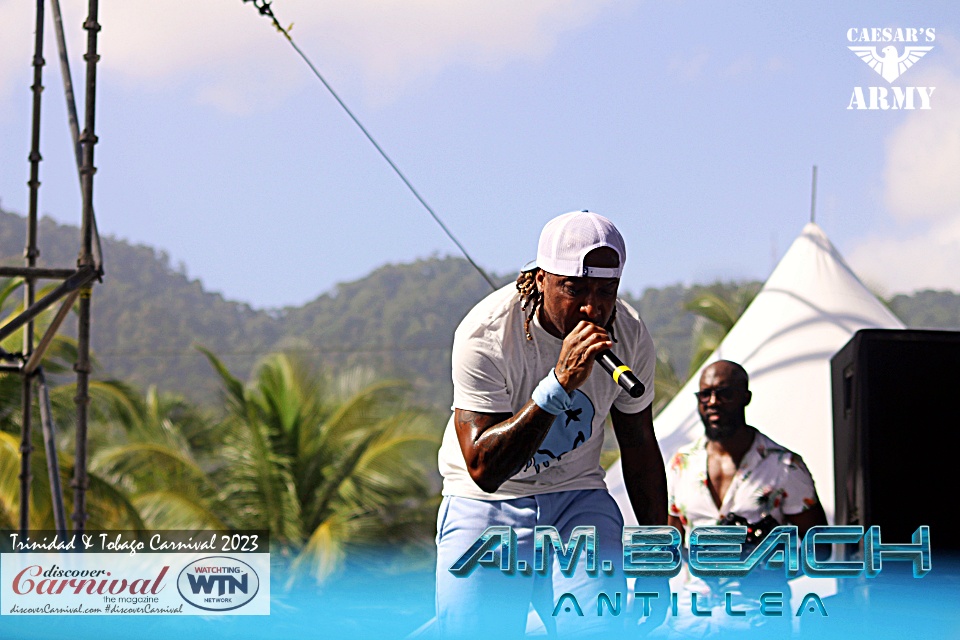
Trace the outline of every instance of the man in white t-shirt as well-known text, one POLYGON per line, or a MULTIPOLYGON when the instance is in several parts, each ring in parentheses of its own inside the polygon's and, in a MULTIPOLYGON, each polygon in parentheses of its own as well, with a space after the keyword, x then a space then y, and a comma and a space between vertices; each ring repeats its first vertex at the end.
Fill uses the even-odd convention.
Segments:
POLYGON ((447 426, 439 456, 444 498, 438 518, 437 617, 443 637, 482 637, 493 631, 522 635, 531 602, 548 632, 570 635, 604 630, 625 620, 598 602, 605 594, 615 610, 618 597, 625 608, 627 594, 622 568, 622 515, 606 490, 599 462, 606 416, 610 415, 620 450, 628 494, 639 524, 666 524, 666 482, 663 461, 651 426, 655 354, 652 340, 637 312, 616 297, 626 255, 622 235, 608 219, 588 211, 567 213, 548 222, 540 236, 535 267, 524 269, 516 283, 489 295, 466 316, 455 333, 453 351, 454 413, 447 426), (613 569, 587 573, 582 566, 565 576, 555 559, 549 572, 533 572, 534 527, 554 526, 565 544, 576 527, 595 527, 599 565, 613 569), (527 571, 504 572, 483 565, 464 578, 449 571, 489 526, 510 526, 516 534, 516 556, 527 571), (604 350, 613 350, 622 361, 634 366, 644 392, 633 398, 593 362, 604 350))

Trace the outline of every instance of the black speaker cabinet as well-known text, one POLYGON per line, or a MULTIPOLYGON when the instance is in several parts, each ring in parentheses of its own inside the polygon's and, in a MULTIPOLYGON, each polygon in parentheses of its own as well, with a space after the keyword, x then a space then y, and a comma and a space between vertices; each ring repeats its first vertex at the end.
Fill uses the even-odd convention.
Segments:
POLYGON ((960 536, 955 524, 960 514, 957 490, 960 467, 960 332, 925 330, 868 330, 860 330, 831 360, 834 431, 835 481, 835 524, 880 525, 883 542, 906 543, 919 525, 929 525, 932 550, 960 551, 960 536))

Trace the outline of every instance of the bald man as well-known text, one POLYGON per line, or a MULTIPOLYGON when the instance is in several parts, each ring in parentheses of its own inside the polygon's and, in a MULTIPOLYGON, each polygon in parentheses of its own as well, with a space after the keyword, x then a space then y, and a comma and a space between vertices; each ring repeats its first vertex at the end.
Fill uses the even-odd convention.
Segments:
MULTIPOLYGON (((810 527, 827 524, 811 475, 800 456, 773 441, 745 421, 745 409, 752 399, 747 371, 737 363, 721 359, 703 370, 695 396, 704 430, 703 436, 678 451, 671 460, 668 471, 668 523, 679 530, 686 542, 693 527, 723 524, 751 525, 764 522, 763 531, 778 525, 795 525, 801 539, 810 527)), ((739 625, 753 629, 761 624, 789 624, 789 617, 730 616, 726 611, 726 593, 732 593, 733 609, 758 613, 760 593, 772 591, 784 593, 783 601, 789 603, 790 593, 783 571, 756 569, 746 578, 702 578, 686 575, 685 592, 687 600, 696 592, 698 611, 718 609, 711 616, 681 617, 676 622, 686 632, 710 632, 739 625)))

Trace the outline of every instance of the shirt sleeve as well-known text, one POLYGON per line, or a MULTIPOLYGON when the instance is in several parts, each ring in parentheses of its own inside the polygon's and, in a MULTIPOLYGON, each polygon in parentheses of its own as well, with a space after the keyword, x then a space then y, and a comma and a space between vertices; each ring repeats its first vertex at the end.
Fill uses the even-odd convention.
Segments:
POLYGON ((452 357, 452 372, 454 391, 453 408, 486 413, 512 413, 501 347, 495 343, 488 333, 481 331, 466 335, 455 335, 452 357))
POLYGON ((802 512, 819 503, 813 479, 807 467, 799 455, 793 454, 783 461, 786 466, 786 471, 782 485, 784 491, 783 504, 781 510, 784 515, 794 515, 802 512))
POLYGON ((668 515, 677 517, 681 517, 681 511, 676 499, 676 491, 678 478, 680 471, 680 454, 677 453, 672 456, 670 461, 667 465, 666 472, 668 499, 668 515))
MULTIPOLYGON (((618 301, 619 307, 615 328, 622 327, 624 335, 618 335, 618 340, 622 340, 626 346, 624 359, 626 365, 632 369, 644 386, 644 392, 639 398, 634 398, 622 389, 613 404, 622 413, 639 413, 652 404, 654 397, 656 358, 655 347, 651 336, 639 315, 634 309, 625 303, 618 301), (621 316, 625 321, 620 321, 621 316)), ((616 345, 612 351, 617 352, 616 345)))

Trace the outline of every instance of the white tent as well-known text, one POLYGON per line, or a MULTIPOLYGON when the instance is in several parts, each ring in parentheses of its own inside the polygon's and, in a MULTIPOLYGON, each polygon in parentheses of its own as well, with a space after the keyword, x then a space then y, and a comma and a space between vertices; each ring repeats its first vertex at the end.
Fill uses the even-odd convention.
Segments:
MULTIPOLYGON (((754 300, 705 365, 723 358, 740 363, 748 371, 753 399, 746 412, 747 422, 802 456, 810 468, 828 519, 832 522, 834 510, 834 480, 830 359, 859 328, 903 328, 903 324, 862 284, 818 226, 812 222, 805 226, 754 300)), ((655 419, 655 430, 665 460, 703 431, 693 393, 698 388, 699 370, 655 419)), ((623 482, 619 461, 608 472, 606 482, 629 524, 636 524, 623 482)))

